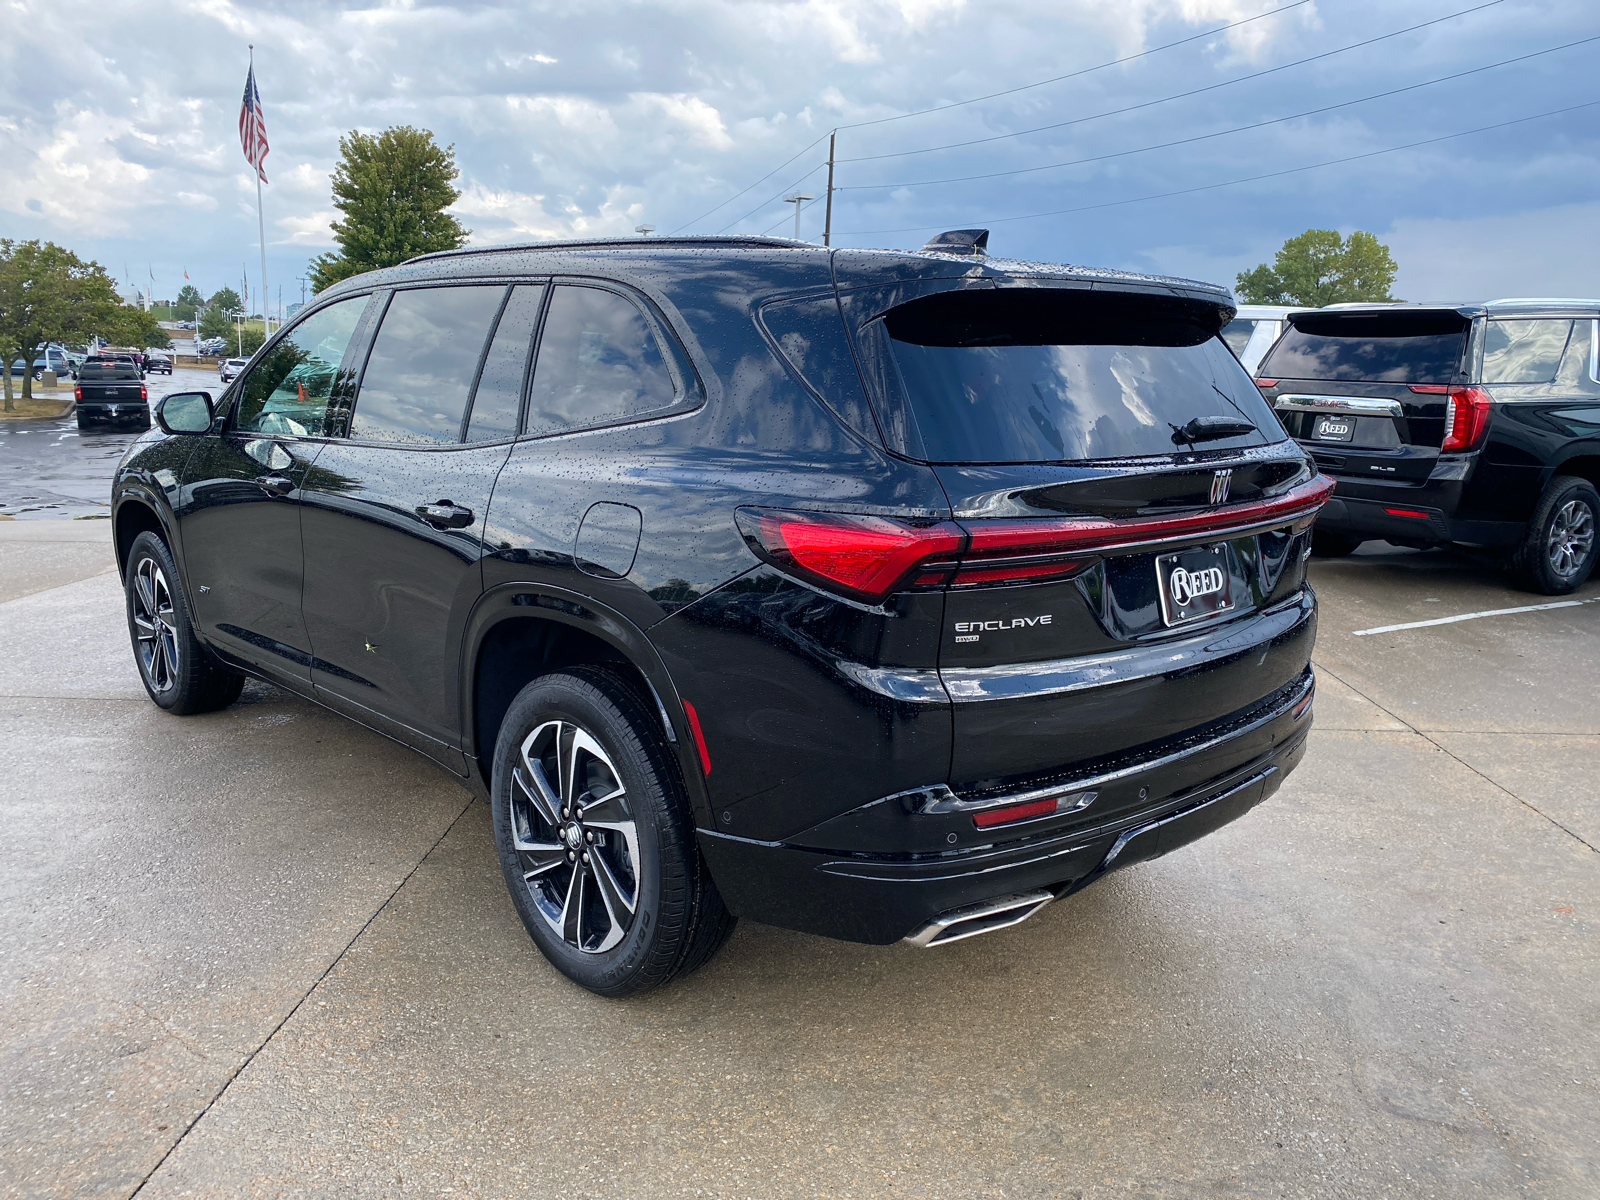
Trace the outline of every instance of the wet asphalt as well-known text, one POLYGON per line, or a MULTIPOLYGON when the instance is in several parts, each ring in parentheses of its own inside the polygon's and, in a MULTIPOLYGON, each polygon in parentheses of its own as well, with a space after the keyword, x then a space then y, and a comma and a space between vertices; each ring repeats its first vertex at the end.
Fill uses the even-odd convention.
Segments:
POLYGON ((500 880, 485 807, 411 752, 262 684, 222 714, 172 719, 145 700, 130 657, 106 521, 0 521, 0 986, 0 1193, 6 1196, 967 1197, 1592 1197, 1600 1193, 1600 696, 1600 583, 1588 583, 1573 606, 1362 636, 1370 628, 1548 601, 1509 589, 1495 569, 1451 553, 1369 549, 1312 567, 1322 604, 1315 727, 1306 760, 1275 797, 1242 820, 1164 859, 1131 868, 1007 931, 934 951, 845 945, 744 922, 717 960, 681 983, 626 1003, 593 998, 548 968, 524 935, 500 880))

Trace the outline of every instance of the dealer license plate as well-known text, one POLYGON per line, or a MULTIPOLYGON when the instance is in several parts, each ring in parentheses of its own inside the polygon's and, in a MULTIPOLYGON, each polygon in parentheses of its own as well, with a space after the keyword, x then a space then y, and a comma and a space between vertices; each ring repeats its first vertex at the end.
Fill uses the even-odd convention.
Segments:
POLYGON ((1349 417, 1335 416, 1319 416, 1316 421, 1312 436, 1314 440, 1326 441, 1351 442, 1355 431, 1354 419, 1349 417))
POLYGON ((1156 559, 1158 589, 1163 619, 1166 625, 1175 626, 1232 609, 1231 584, 1226 547, 1221 545, 1194 549, 1161 556, 1156 559))

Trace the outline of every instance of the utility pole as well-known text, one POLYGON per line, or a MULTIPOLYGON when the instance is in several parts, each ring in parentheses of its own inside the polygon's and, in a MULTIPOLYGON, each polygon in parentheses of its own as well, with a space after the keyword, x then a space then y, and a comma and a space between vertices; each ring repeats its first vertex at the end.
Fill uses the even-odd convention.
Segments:
POLYGON ((830 133, 829 141, 830 145, 829 152, 825 215, 825 223, 823 243, 825 247, 831 247, 831 229, 832 201, 834 189, 835 146, 837 129, 830 133))
POLYGON ((801 193, 794 193, 783 197, 784 203, 791 203, 795 205, 795 228, 794 237, 796 241, 800 240, 801 228, 801 210, 804 203, 814 199, 813 195, 801 193))

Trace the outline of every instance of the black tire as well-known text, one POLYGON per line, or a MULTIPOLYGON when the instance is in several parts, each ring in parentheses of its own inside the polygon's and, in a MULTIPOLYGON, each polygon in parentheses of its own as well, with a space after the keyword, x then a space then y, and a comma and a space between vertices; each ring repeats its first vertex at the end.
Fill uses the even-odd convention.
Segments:
POLYGON ((1546 487, 1523 539, 1511 555, 1509 565, 1516 581, 1529 590, 1549 596, 1574 592, 1592 573, 1600 547, 1600 492, 1587 480, 1571 476, 1558 476, 1546 487))
POLYGON ((90 420, 80 411, 76 418, 77 428, 81 431, 89 430, 92 426, 90 420))
POLYGON ((626 671, 604 666, 580 666, 534 680, 518 694, 505 716, 496 744, 491 784, 494 834, 507 886, 528 933, 547 959, 574 982, 601 996, 624 997, 644 992, 700 967, 724 944, 735 926, 698 851, 692 817, 676 763, 663 744, 656 708, 626 671), (583 778, 563 787, 579 764, 583 778))
POLYGON ((246 677, 224 667, 195 636, 191 611, 180 577, 167 546, 157 534, 148 531, 138 535, 129 551, 125 576, 125 605, 133 650, 141 679, 152 702, 174 715, 190 715, 220 710, 238 699, 246 677))
POLYGON ((1363 539, 1329 530, 1313 528, 1312 535, 1312 552, 1315 556, 1332 558, 1349 556, 1363 543, 1363 539))

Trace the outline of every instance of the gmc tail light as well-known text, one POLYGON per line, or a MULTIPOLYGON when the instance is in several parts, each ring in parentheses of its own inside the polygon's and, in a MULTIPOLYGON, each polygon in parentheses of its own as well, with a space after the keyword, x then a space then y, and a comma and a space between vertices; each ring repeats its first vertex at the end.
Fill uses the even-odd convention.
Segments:
POLYGON ((1452 387, 1445 385, 1414 385, 1409 385, 1411 392, 1422 394, 1442 394, 1446 395, 1445 435, 1441 448, 1441 452, 1459 452, 1472 450, 1482 441, 1489 424, 1492 402, 1487 393, 1477 387, 1452 387))
POLYGON ((75 392, 75 401, 81 402, 83 397, 82 392, 82 386, 76 386, 74 390, 75 392))
POLYGON ((749 508, 736 510, 738 527, 757 556, 789 572, 873 604, 906 587, 969 586, 1039 582, 1072 577, 1107 552, 1201 536, 1232 537, 1272 525, 1307 526, 1334 490, 1334 482, 1320 475, 1279 496, 1181 515, 1122 518, 1086 517, 915 523, 886 517, 749 508))
POLYGON ((141 400, 148 400, 148 391, 145 385, 141 384, 140 392, 141 396, 141 400))
POLYGON ((1268 390, 1277 386, 1280 380, 1274 379, 1259 378, 1255 380, 1256 386, 1262 390, 1268 390))

